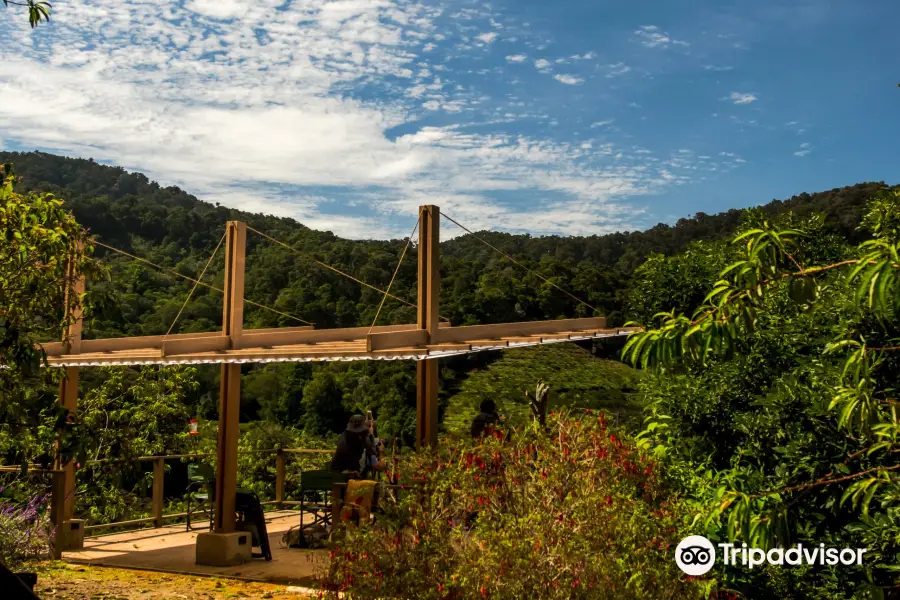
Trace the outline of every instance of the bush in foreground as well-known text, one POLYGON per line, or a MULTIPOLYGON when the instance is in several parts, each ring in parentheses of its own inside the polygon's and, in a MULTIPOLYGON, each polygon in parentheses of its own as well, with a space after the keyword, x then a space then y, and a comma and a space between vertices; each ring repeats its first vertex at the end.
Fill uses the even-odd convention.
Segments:
POLYGON ((46 558, 49 554, 50 527, 45 497, 36 496, 24 506, 0 499, 0 563, 12 570, 19 568, 28 561, 46 558))
POLYGON ((478 442, 462 439, 444 440, 436 450, 411 454, 403 464, 401 478, 406 487, 397 500, 382 499, 384 513, 374 525, 336 529, 323 595, 342 593, 351 598, 465 599, 470 598, 707 598, 713 581, 689 581, 678 569, 673 559, 675 545, 689 532, 688 512, 663 488, 653 463, 608 427, 603 416, 588 414, 583 417, 551 415, 545 431, 535 426, 517 433, 507 442, 501 433, 478 442))

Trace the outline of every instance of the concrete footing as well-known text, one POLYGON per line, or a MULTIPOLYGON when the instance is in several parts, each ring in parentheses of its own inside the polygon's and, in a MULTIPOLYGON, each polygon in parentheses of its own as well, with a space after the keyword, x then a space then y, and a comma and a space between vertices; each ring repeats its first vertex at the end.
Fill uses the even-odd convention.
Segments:
POLYGON ((213 532, 204 532, 199 534, 196 539, 196 552, 195 561, 196 565, 219 566, 233 566, 248 562, 252 559, 252 541, 250 532, 217 533, 213 532))

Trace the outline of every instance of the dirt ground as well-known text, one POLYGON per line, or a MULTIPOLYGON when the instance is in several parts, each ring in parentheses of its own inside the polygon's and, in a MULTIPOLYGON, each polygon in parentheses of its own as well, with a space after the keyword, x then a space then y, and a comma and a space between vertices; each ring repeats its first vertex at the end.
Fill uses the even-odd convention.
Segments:
POLYGON ((315 592, 306 588, 302 588, 221 578, 168 574, 164 573, 82 565, 59 562, 45 562, 33 567, 38 574, 38 581, 35 592, 41 600, 145 600, 168 599, 191 600, 220 600, 236 598, 286 600, 307 600, 316 597, 315 592))

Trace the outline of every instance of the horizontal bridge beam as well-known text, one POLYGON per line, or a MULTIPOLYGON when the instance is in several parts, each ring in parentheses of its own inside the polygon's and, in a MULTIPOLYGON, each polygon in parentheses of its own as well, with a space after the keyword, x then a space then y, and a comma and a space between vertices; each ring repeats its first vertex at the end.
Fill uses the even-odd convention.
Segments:
POLYGON ((566 319, 547 321, 510 323, 454 327, 439 330, 435 340, 431 340, 431 343, 458 343, 473 340, 498 339, 508 337, 526 336, 595 329, 604 329, 606 325, 606 317, 589 317, 591 318, 566 319))
MULTIPOLYGON (((132 350, 160 350, 163 356, 233 349, 261 348, 299 344, 310 344, 362 340, 369 332, 380 333, 415 330, 417 326, 414 323, 373 327, 341 328, 317 330, 310 326, 243 330, 238 342, 233 344, 228 336, 223 336, 221 331, 176 334, 167 336, 146 336, 84 340, 80 352, 84 354, 131 351, 132 350)), ((41 345, 49 357, 58 357, 63 355, 63 345, 59 341, 41 345)), ((442 323, 443 328, 450 325, 442 323)))
MULTIPOLYGON (((82 340, 81 353, 112 352, 143 349, 162 349, 164 339, 168 345, 168 342, 190 339, 213 338, 222 337, 222 331, 204 332, 184 333, 168 335, 126 337, 89 340, 82 340)), ((315 330, 313 326, 299 326, 298 327, 268 328, 243 331, 244 335, 261 335, 275 333, 292 333, 315 330)), ((61 342, 42 343, 41 345, 48 356, 62 356, 63 346, 61 342)))

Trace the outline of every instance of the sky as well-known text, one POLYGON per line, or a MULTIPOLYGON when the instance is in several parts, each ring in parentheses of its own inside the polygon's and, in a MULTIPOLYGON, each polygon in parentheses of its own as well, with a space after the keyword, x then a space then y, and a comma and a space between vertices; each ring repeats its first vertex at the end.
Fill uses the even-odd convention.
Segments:
MULTIPOLYGON (((167 185, 176 185, 204 200, 250 211, 293 217, 308 226, 350 238, 401 238, 410 234, 420 204, 433 204, 468 228, 537 234, 588 235, 647 228, 701 212, 712 213, 866 181, 900 182, 900 35, 900 4, 893 0, 662 1, 526 0, 421 2, 402 0, 93 0, 54 1, 51 22, 32 31, 22 10, 0 7, 0 149, 49 152, 121 166, 167 185)), ((444 239, 461 233, 446 219, 441 225, 444 239)))

